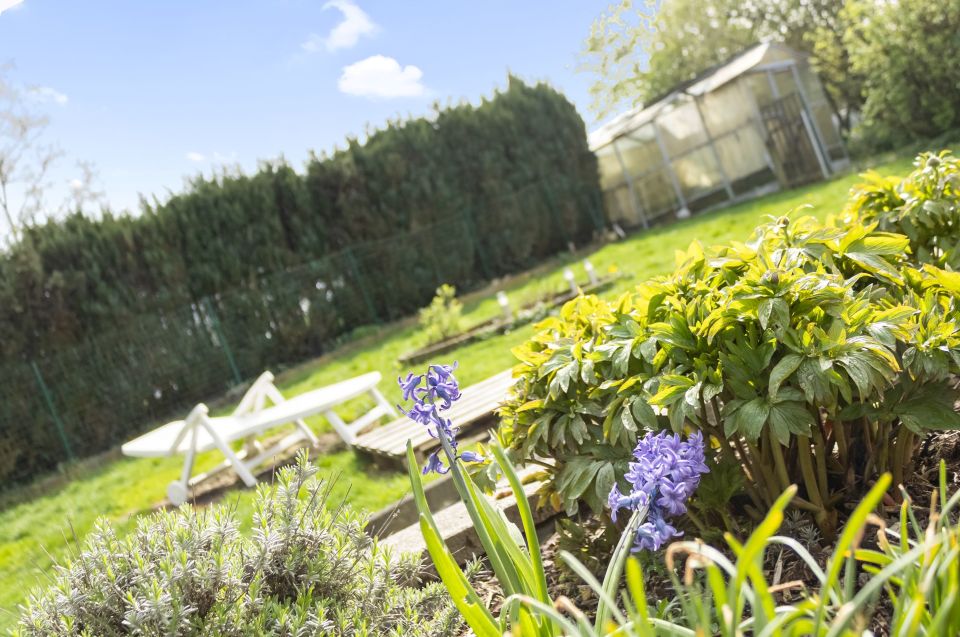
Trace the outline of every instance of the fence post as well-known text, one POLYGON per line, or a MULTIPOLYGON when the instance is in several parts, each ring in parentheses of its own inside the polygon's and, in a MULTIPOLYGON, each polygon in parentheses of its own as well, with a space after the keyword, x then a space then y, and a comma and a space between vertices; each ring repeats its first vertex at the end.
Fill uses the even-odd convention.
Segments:
POLYGON ((32 369, 34 376, 43 396, 67 455, 69 461, 73 461, 75 457, 63 424, 56 409, 50 392, 35 361, 31 361, 30 365, 32 369))
POLYGON ((359 268, 353 255, 352 246, 348 246, 344 251, 345 258, 346 258, 351 271, 356 281, 369 313, 375 323, 379 324, 381 321, 373 303, 363 279, 360 274, 359 268))
POLYGON ((231 349, 223 333, 219 319, 209 298, 205 297, 203 302, 211 322, 211 326, 224 350, 229 365, 234 376, 235 384, 239 385, 242 384, 243 380, 235 360, 231 349))

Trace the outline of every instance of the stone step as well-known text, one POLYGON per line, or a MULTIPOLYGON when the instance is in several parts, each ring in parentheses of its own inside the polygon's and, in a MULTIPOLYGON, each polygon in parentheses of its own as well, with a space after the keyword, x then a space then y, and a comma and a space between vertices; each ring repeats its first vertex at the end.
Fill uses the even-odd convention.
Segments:
MULTIPOLYGON (((482 556, 484 551, 477 535, 474 531, 471 519, 463 502, 458 501, 432 514, 447 546, 460 564, 464 564, 475 556, 482 556)), ((383 544, 393 547, 397 551, 410 552, 418 554, 429 563, 429 558, 418 520, 382 540, 383 544)), ((492 498, 493 503, 505 513, 507 518, 522 530, 522 526, 518 510, 517 501, 510 490, 506 488, 497 490, 492 498)), ((535 507, 537 499, 536 492, 542 484, 538 480, 524 484, 524 492, 534 512, 535 523, 539 525, 553 517, 555 512, 545 509, 537 511, 535 507)))

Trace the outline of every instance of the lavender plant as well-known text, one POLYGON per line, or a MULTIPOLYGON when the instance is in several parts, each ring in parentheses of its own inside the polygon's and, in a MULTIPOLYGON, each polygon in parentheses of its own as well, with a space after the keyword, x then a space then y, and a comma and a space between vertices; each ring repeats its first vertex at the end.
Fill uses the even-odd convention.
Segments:
POLYGON ((327 502, 331 483, 315 477, 316 470, 302 454, 298 466, 281 469, 275 485, 259 487, 250 534, 240 532, 241 523, 232 508, 216 506, 200 510, 188 508, 143 517, 134 532, 122 537, 107 522, 101 522, 70 562, 59 566, 52 586, 34 595, 22 612, 15 636, 226 635, 324 635, 350 637, 364 635, 442 637, 461 633, 463 622, 440 583, 421 585, 419 557, 391 552, 364 533, 365 518, 341 503, 327 502))

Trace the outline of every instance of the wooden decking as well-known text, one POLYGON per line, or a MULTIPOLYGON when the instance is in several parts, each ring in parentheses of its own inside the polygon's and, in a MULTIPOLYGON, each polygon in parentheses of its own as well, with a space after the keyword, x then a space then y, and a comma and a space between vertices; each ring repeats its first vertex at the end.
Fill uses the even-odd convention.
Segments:
MULTIPOLYGON (((426 428, 405 417, 386 424, 358 437, 353 446, 356 451, 369 456, 378 463, 396 466, 404 463, 407 441, 411 441, 418 460, 422 460, 440 443, 430 436, 426 428)), ((452 420, 453 425, 459 428, 460 440, 466 442, 482 425, 493 422, 494 410, 505 398, 514 381, 510 369, 463 389, 462 396, 444 415, 452 420)))

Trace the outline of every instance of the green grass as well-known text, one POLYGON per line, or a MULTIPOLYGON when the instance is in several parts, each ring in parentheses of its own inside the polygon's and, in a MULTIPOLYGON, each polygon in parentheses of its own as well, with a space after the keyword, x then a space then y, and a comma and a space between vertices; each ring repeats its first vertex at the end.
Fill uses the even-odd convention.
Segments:
MULTIPOLYGON (((31 500, 0 510, 0 633, 14 625, 17 606, 24 602, 30 589, 49 582, 52 559, 62 559, 102 516, 122 530, 132 528, 138 516, 150 511, 163 497, 167 483, 179 476, 180 458, 156 459, 103 459, 71 468, 71 481, 59 487, 49 487, 31 500)), ((605 246, 588 256, 600 274, 614 267, 634 277, 621 280, 603 295, 613 297, 645 278, 671 270, 676 250, 685 249, 694 239, 706 244, 748 237, 765 215, 783 215, 806 203, 813 206, 807 213, 822 217, 840 210, 857 176, 850 174, 830 181, 766 197, 629 237, 626 241, 605 246)), ((397 364, 397 356, 423 343, 411 320, 380 328, 365 330, 366 334, 336 352, 281 374, 278 381, 284 393, 293 394, 372 370, 381 370, 385 379, 382 388, 391 402, 399 401, 399 391, 392 379, 407 371, 397 364)), ((326 472, 342 474, 332 501, 344 497, 356 507, 375 511, 407 494, 407 478, 399 472, 377 471, 344 449, 313 460, 326 472)), ((515 331, 466 346, 444 357, 459 360, 461 384, 471 384, 513 364, 510 349, 527 339, 534 329, 529 325, 515 331)), ((567 288, 561 272, 569 264, 582 281, 586 278, 578 257, 559 258, 525 275, 509 278, 497 287, 507 290, 515 307, 567 288)), ((464 317, 469 324, 493 317, 500 312, 491 288, 464 298, 464 317)), ((238 507, 241 517, 250 513, 253 495, 247 489, 229 493, 228 500, 238 507)), ((911 156, 902 156, 878 166, 879 172, 904 175, 910 168, 911 156)), ((344 407, 346 417, 365 406, 361 399, 344 407)), ((199 459, 200 468, 209 467, 218 460, 210 453, 199 459)), ((310 423, 320 432, 328 428, 321 420, 310 423)))

